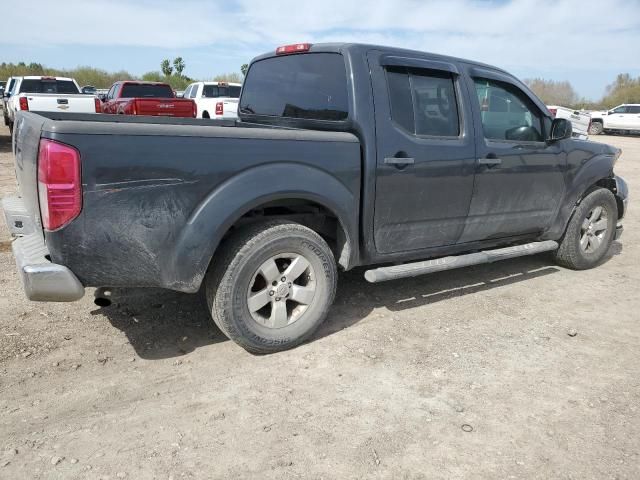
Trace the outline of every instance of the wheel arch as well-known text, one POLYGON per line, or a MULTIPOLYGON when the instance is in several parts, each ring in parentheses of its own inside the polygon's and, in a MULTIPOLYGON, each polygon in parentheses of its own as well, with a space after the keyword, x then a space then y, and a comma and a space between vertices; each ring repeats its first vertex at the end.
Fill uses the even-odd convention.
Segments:
MULTIPOLYGON (((163 284, 173 289, 188 292, 197 291, 222 241, 236 228, 245 224, 248 218, 258 221, 253 214, 256 210, 279 208, 293 205, 303 205, 316 207, 336 219, 336 261, 346 270, 357 264, 358 252, 357 224, 359 199, 338 180, 327 172, 311 166, 286 162, 279 162, 260 165, 238 173, 215 188, 193 211, 179 236, 163 271, 163 284)), ((280 218, 295 216, 284 214, 280 218)), ((269 214, 262 219, 273 217, 269 214)))

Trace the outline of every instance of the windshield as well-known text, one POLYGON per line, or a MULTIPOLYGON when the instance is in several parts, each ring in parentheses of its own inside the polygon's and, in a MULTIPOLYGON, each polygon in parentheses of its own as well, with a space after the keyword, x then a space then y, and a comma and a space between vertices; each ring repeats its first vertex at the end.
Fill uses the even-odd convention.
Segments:
POLYGON ((252 65, 244 85, 240 108, 240 113, 277 117, 337 121, 346 119, 348 115, 347 85, 346 72, 343 58, 340 54, 330 53, 310 53, 273 57, 259 61, 252 65))
POLYGON ((121 98, 174 98, 173 91, 169 85, 141 84, 125 83, 122 88, 120 95, 121 98))
POLYGON ((206 98, 215 98, 222 97, 239 98, 240 94, 241 88, 240 86, 236 86, 204 85, 203 92, 202 96, 206 98))
POLYGON ((44 79, 24 79, 20 85, 19 93, 30 93, 75 94, 79 93, 78 89, 73 81, 68 80, 44 79))

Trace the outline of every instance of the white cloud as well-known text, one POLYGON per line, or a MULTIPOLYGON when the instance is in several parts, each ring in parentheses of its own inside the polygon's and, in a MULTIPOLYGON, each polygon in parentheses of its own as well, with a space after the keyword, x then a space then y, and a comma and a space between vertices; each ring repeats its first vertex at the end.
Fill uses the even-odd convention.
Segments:
POLYGON ((301 41, 351 41, 387 44, 465 57, 512 68, 530 68, 537 67, 594 70, 602 68, 625 71, 640 70, 640 55, 636 52, 640 41, 640 2, 633 0, 609 0, 605 2, 587 2, 583 0, 518 0, 509 2, 478 0, 371 0, 367 1, 327 0, 320 2, 302 2, 298 0, 254 0, 220 1, 184 0, 179 2, 163 0, 124 1, 68 0, 61 2, 33 0, 18 3, 5 11, 3 40, 22 45, 87 45, 161 47, 172 49, 218 45, 235 45, 238 51, 256 53, 270 49, 279 44, 301 41))

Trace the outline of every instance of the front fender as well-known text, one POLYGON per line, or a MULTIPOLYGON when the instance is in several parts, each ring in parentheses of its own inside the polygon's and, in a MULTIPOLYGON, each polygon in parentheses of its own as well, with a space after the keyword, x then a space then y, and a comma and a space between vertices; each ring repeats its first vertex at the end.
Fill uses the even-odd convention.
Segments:
POLYGON ((163 284, 172 289, 188 292, 196 292, 199 288, 214 254, 221 240, 230 227, 243 215, 251 210, 271 201, 285 199, 303 199, 315 202, 325 207, 335 214, 346 234, 350 247, 349 264, 357 257, 357 222, 359 207, 359 193, 351 191, 341 182, 327 172, 311 166, 293 163, 282 162, 262 165, 245 170, 228 179, 209 194, 193 212, 179 237, 163 271, 163 284))
POLYGON ((567 224, 576 207, 580 202, 587 190, 601 180, 609 178, 613 178, 613 166, 615 159, 615 154, 607 152, 598 154, 586 160, 580 165, 574 168, 572 174, 570 169, 566 179, 567 183, 566 192, 563 202, 555 222, 552 227, 545 236, 545 238, 554 239, 560 238, 564 233, 567 224))

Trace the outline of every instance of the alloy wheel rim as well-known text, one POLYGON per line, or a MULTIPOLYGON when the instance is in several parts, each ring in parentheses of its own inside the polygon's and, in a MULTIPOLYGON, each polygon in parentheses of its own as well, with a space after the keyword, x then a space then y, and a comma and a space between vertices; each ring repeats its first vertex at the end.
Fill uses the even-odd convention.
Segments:
POLYGON ((581 226, 580 241, 580 247, 583 252, 588 253, 592 253, 600 249, 604 243, 606 238, 608 227, 608 221, 607 212, 605 208, 601 206, 597 206, 592 209, 584 220, 581 226))
POLYGON ((262 264, 253 275, 247 293, 247 305, 252 318, 261 325, 271 329, 283 328, 296 322, 304 314, 315 298, 317 283, 313 266, 303 255, 295 253, 283 253, 271 257, 262 264))

